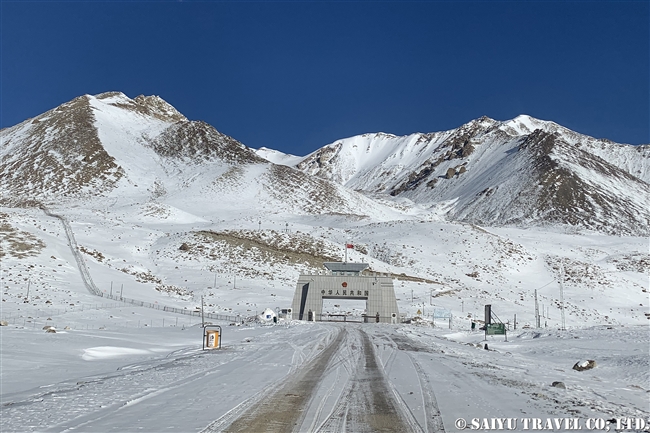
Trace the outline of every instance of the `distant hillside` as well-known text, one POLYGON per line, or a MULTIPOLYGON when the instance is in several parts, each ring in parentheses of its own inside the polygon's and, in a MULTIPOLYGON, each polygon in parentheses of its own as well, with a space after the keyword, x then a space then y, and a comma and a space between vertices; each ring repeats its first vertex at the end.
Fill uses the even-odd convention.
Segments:
MULTIPOLYGON (((449 219, 486 225, 514 225, 521 226, 568 225, 615 234, 650 234, 650 145, 636 146, 619 144, 582 135, 554 123, 524 116, 502 123, 485 117, 470 122, 454 130, 400 137, 384 133, 366 134, 337 141, 318 150, 298 161, 288 160, 297 168, 308 174, 331 180, 366 194, 408 199, 423 206, 441 209, 449 219)), ((280 162, 281 156, 273 155, 280 162)))
POLYGON ((96 96, 84 95, 45 113, 1 132, 2 144, 0 148, 0 191, 2 204, 22 205, 37 202, 58 203, 62 200, 74 202, 93 200, 100 196, 130 198, 135 202, 162 201, 187 210, 206 208, 254 208, 260 213, 284 211, 297 214, 344 213, 383 215, 392 210, 342 186, 282 165, 272 164, 238 141, 219 132, 207 123, 189 120, 173 107, 157 96, 129 98, 120 92, 108 92, 96 96))
POLYGON ((453 130, 400 137, 385 133, 367 134, 336 141, 302 158, 265 148, 255 151, 201 121, 191 121, 158 96, 141 96, 131 99, 117 91, 94 96, 84 95, 32 119, 0 132, 0 205, 27 205, 36 203, 84 203, 106 196, 138 203, 162 203, 182 211, 229 209, 260 213, 333 214, 384 220, 411 218, 418 215, 425 219, 438 218, 490 226, 568 226, 612 234, 650 235, 650 145, 631 146, 582 135, 554 123, 523 116, 504 122, 482 117, 453 130))

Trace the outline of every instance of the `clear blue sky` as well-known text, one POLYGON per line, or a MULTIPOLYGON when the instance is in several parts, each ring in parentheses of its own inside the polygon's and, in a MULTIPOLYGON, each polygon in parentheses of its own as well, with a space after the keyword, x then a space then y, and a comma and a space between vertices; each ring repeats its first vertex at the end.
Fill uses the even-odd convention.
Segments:
POLYGON ((81 95, 120 90, 132 98, 140 94, 161 96, 192 120, 202 120, 253 148, 265 146, 302 156, 337 139, 363 133, 383 131, 400 135, 451 129, 483 115, 504 121, 522 113, 556 122, 585 134, 631 144, 650 143, 650 2, 552 2, 548 1, 464 2, 319 2, 95 2, 1 1, 1 127, 11 126, 81 95))

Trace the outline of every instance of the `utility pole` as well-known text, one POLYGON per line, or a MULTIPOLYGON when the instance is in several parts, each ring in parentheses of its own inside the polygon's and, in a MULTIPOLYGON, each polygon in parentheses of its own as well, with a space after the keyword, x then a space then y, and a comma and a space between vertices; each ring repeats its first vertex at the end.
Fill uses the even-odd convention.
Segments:
POLYGON ((537 289, 536 288, 534 292, 535 300, 535 318, 536 328, 540 328, 539 308, 537 293, 537 289))
POLYGON ((29 294, 31 279, 28 279, 27 294, 26 298, 26 302, 29 302, 29 294))
POLYGON ((215 272, 214 280, 214 284, 213 289, 215 289, 216 291, 217 283, 217 275, 215 272))
POLYGON ((560 312, 562 315, 562 330, 566 332, 566 322, 564 316, 564 288, 562 282, 563 279, 564 281, 564 265, 563 263, 560 267, 560 312))
POLYGON ((201 313, 202 323, 203 327, 205 327, 204 310, 203 294, 201 297, 201 313))

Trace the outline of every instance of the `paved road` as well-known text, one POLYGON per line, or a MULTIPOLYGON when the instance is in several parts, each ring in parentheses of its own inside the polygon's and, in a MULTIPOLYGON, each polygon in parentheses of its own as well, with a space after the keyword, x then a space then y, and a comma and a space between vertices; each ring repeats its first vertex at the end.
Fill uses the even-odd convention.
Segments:
MULTIPOLYGON (((417 359, 419 347, 391 326, 317 323, 302 326, 258 328, 231 330, 231 340, 224 350, 205 352, 195 345, 181 348, 164 356, 131 361, 114 370, 114 365, 100 374, 51 383, 2 397, 1 431, 86 432, 164 431, 243 432, 437 432, 444 431, 429 377, 417 363, 430 361, 417 359)), ((108 344, 119 345, 120 337, 71 332, 67 337, 81 340, 81 347, 97 345, 97 338, 108 338, 108 344)))
POLYGON ((380 332, 365 325, 336 325, 339 333, 320 354, 291 376, 271 395, 251 406, 227 427, 223 425, 225 420, 215 423, 203 432, 227 431, 232 433, 247 432, 310 432, 329 433, 350 431, 355 433, 384 432, 444 432, 433 393, 419 377, 421 372, 405 352, 398 355, 402 361, 410 362, 417 381, 419 407, 404 400, 390 379, 385 368, 388 362, 394 363, 400 347, 391 337, 399 338, 391 332, 380 332), (390 354, 382 361, 375 349, 381 345, 385 354, 388 345, 390 354))

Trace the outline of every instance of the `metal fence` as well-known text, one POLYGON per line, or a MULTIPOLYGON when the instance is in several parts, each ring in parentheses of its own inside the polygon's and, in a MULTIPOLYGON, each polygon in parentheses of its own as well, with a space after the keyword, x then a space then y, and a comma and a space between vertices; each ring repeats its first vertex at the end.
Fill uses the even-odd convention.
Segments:
POLYGON ((52 212, 45 206, 41 204, 40 208, 48 216, 58 219, 63 225, 70 248, 77 264, 84 284, 87 290, 92 294, 101 297, 115 300, 136 306, 150 308, 173 313, 187 315, 192 315, 209 319, 236 322, 247 319, 240 316, 224 315, 209 313, 204 313, 201 316, 201 311, 170 307, 161 305, 157 303, 153 303, 126 298, 119 296, 115 296, 102 292, 95 284, 86 265, 85 261, 76 242, 73 232, 68 221, 61 215, 56 214, 52 212))
POLYGON ((48 208, 42 205, 40 207, 46 215, 58 219, 63 225, 71 251, 77 263, 83 281, 85 286, 90 293, 98 296, 102 296, 102 292, 96 286, 93 281, 89 271, 82 256, 81 255, 73 233, 68 221, 62 216, 51 212, 48 208))
POLYGON ((109 294, 103 293, 100 292, 99 296, 110 299, 116 300, 131 305, 149 308, 172 313, 202 317, 209 319, 232 322, 239 322, 248 318, 238 315, 224 315, 212 313, 204 313, 202 314, 200 310, 195 310, 165 306, 160 304, 137 300, 109 294))

